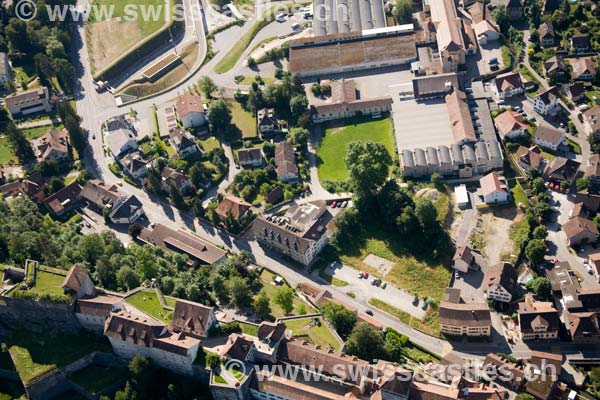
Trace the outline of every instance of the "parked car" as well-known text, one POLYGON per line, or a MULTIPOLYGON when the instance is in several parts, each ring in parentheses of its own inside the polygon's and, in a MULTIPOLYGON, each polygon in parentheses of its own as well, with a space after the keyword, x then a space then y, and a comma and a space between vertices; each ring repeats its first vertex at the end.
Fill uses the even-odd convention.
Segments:
POLYGON ((365 314, 372 316, 373 316, 373 312, 371 310, 367 309, 365 310, 365 314))
POLYGON ((387 285, 387 284, 388 283, 384 282, 379 286, 383 289, 386 289, 387 285))
POLYGON ((489 65, 496 64, 498 63, 498 61, 497 57, 493 57, 489 59, 488 62, 489 65))
POLYGON ((421 308, 423 309, 421 310, 427 310, 428 304, 427 302, 423 302, 423 304, 421 308))
POLYGON ((362 271, 363 277, 364 279, 368 279, 369 277, 369 273, 365 271, 363 273, 362 271))
POLYGON ((419 297, 417 296, 416 295, 413 299, 412 303, 415 307, 416 306, 419 304, 419 297))
POLYGON ((347 201, 344 201, 341 205, 342 208, 346 208, 348 203, 347 201))
POLYGON ((334 208, 338 207, 337 206, 337 202, 335 201, 331 203, 331 207, 334 208))
POLYGON ((454 275, 455 279, 459 279, 460 277, 460 273, 457 271, 455 271, 454 275))
POLYGON ((363 272, 359 272, 358 274, 358 278, 361 279, 363 278, 363 272))

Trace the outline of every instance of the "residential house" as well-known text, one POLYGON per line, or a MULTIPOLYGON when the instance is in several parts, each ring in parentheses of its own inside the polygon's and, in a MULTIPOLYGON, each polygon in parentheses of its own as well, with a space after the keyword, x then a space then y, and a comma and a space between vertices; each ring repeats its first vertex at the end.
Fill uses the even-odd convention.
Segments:
POLYGON ((588 262, 592 270, 592 273, 597 281, 600 282, 600 252, 596 252, 588 255, 588 262))
POLYGON ((369 98, 361 96, 354 80, 342 79, 330 82, 331 92, 331 97, 325 100, 312 98, 309 106, 312 116, 313 122, 318 123, 331 120, 353 117, 358 113, 365 115, 379 115, 384 112, 390 112, 393 101, 390 96, 374 97, 369 98))
POLYGON ((190 129, 202 126, 206 123, 206 117, 201 97, 193 95, 184 95, 179 97, 175 105, 176 112, 182 126, 187 129, 190 129))
POLYGON ((485 358, 483 364, 482 373, 484 378, 501 386, 507 387, 513 390, 520 390, 527 381, 523 365, 512 362, 501 355, 494 353, 489 353, 485 358))
POLYGON ((574 83, 562 85, 562 89, 563 93, 573 102, 577 102, 585 98, 585 85, 581 82, 574 82, 574 83))
POLYGON ((505 262, 500 262, 491 266, 490 266, 485 276, 483 287, 484 295, 489 299, 501 302, 508 303, 512 300, 513 293, 517 287, 517 283, 518 273, 516 268, 512 264, 505 262))
POLYGON ((558 185, 565 181, 568 185, 571 185, 575 178, 580 167, 580 163, 574 160, 561 157, 556 157, 551 160, 543 176, 551 183, 558 185))
POLYGON ((507 110, 499 115, 494 119, 494 123, 501 137, 505 140, 514 140, 528 135, 528 125, 521 114, 515 111, 507 110))
POLYGON ((555 55, 544 62, 544 68, 545 74, 548 79, 557 80, 563 80, 568 74, 568 68, 562 56, 557 56, 555 55))
POLYGON ((11 67, 10 66, 8 57, 6 53, 2 52, 0 52, 0 86, 6 86, 7 83, 12 81, 11 67))
POLYGON ((170 136, 169 141, 179 156, 185 158, 197 155, 201 152, 194 138, 190 133, 179 128, 175 128, 170 131, 170 136))
POLYGON ((118 126, 116 129, 107 131, 106 139, 108 147, 112 156, 116 159, 120 159, 128 152, 137 150, 138 146, 135 134, 129 126, 124 124, 118 126))
POLYGON ((109 186, 102 181, 95 179, 87 181, 81 191, 80 198, 87 202, 89 206, 93 207, 96 211, 101 212, 106 207, 112 207, 117 199, 124 196, 118 189, 116 185, 109 186))
POLYGON ((543 47, 553 47, 555 42, 555 35, 553 25, 551 21, 541 23, 538 30, 539 34, 540 45, 543 47))
POLYGON ((522 4, 521 0, 509 0, 506 6, 506 11, 508 15, 510 20, 513 21, 519 20, 523 18, 524 14, 523 4, 522 4))
POLYGON ((37 204, 41 204, 46 197, 44 191, 43 186, 29 179, 23 179, 6 183, 0 186, 0 193, 4 201, 8 202, 22 196, 26 196, 37 204))
POLYGON ((275 144, 275 163, 278 180, 287 183, 297 183, 299 179, 299 173, 296 161, 296 157, 294 149, 292 145, 286 141, 275 144))
POLYGON ((193 375, 193 365, 200 347, 200 340, 181 332, 177 333, 169 331, 166 325, 149 317, 144 317, 122 311, 110 315, 105 323, 104 335, 108 338, 115 353, 118 357, 129 360, 138 354, 151 359, 153 363, 163 368, 189 376, 193 375))
POLYGON ((238 158, 238 162, 241 167, 248 168, 252 168, 261 167, 263 164, 263 157, 262 152, 260 148, 251 148, 247 149, 242 149, 238 150, 237 154, 238 158))
POLYGON ((141 243, 160 247, 164 250, 174 251, 188 256, 189 260, 188 264, 193 267, 200 265, 211 265, 226 258, 227 252, 195 235, 193 235, 182 230, 176 231, 169 228, 161 224, 157 224, 151 229, 144 228, 136 238, 141 243))
POLYGON ((600 132, 600 105, 596 105, 591 108, 587 110, 583 113, 585 121, 589 128, 591 133, 595 133, 600 132))
POLYGON ((113 206, 109 215, 109 219, 115 224, 132 224, 144 213, 142 204, 135 195, 130 195, 117 198, 113 205, 113 206))
POLYGON ((565 133, 562 131, 545 124, 542 124, 537 127, 534 138, 535 144, 543 148, 550 149, 548 150, 556 151, 562 146, 564 147, 566 142, 565 137, 565 133))
POLYGON ((546 160, 542 157, 541 150, 538 146, 533 146, 529 148, 520 145, 516 153, 517 159, 518 164, 523 171, 524 172, 531 168, 536 170, 542 174, 546 168, 546 160))
POLYGON ((552 302, 540 301, 536 300, 532 294, 527 294, 524 301, 519 303, 518 314, 519 329, 522 341, 531 340, 537 340, 541 339, 548 340, 557 339, 561 323, 559 314, 552 302))
POLYGON ((280 126, 277 120, 275 112, 273 108, 263 108, 256 111, 257 129, 261 136, 263 135, 272 134, 280 131, 280 126))
POLYGON ((491 332, 491 316, 489 308, 486 303, 454 303, 442 301, 439 307, 439 314, 440 328, 441 332, 448 335, 457 336, 465 335, 471 337, 475 337, 490 336, 491 332))
POLYGON ((74 181, 45 199, 43 203, 50 212, 56 216, 60 216, 65 214, 77 207, 79 203, 80 195, 82 188, 76 181, 74 181))
POLYGON ((182 169, 174 169, 167 166, 162 170, 161 175, 161 182, 162 188, 165 192, 170 193, 171 187, 175 187, 181 195, 187 193, 192 189, 192 185, 191 181, 188 176, 187 177, 182 169))
POLYGON ((505 178, 499 175, 495 172, 491 172, 479 180, 481 188, 481 194, 485 203, 488 204, 500 204, 508 202, 510 198, 510 192, 505 178))
POLYGON ((472 248, 466 245, 459 245, 456 249, 453 259, 453 268, 457 271, 461 272, 466 273, 475 266, 475 259, 472 248))
POLYGON ((76 299, 94 296, 95 292, 95 287, 85 268, 75 263, 69 270, 65 277, 61 286, 65 291, 73 294, 76 299))
POLYGON ((51 111, 52 107, 50 103, 49 91, 47 87, 43 86, 41 87, 6 96, 4 100, 6 107, 13 117, 21 117, 39 113, 47 113, 51 111))
POLYGON ((596 193, 591 187, 583 190, 578 191, 575 195, 574 203, 584 203, 590 214, 594 215, 600 211, 600 194, 596 193))
POLYGON ((494 22, 487 19, 481 21, 472 25, 474 31, 478 42, 480 46, 484 46, 490 42, 496 42, 500 37, 500 30, 494 22))
POLYGON ((576 246, 581 244, 592 243, 597 241, 599 234, 598 230, 595 225, 591 220, 578 216, 576 216, 563 224, 562 228, 565 233, 567 238, 567 242, 569 246, 576 246))
POLYGON ((507 99, 516 95, 524 93, 524 87, 521 78, 520 74, 517 72, 510 72, 498 75, 492 82, 491 86, 494 93, 498 99, 503 100, 507 99))
POLYGON ((227 194, 221 201, 215 211, 220 217, 224 220, 230 216, 236 220, 236 221, 240 221, 251 214, 251 205, 242 199, 231 194, 227 194))
POLYGON ((588 165, 585 170, 584 174, 584 178, 586 178, 588 182, 588 186, 590 190, 596 191, 600 186, 600 154, 591 154, 588 159, 588 165))
POLYGON ((587 34, 579 34, 575 35, 571 38, 570 43, 572 50, 577 53, 582 53, 586 52, 590 50, 590 41, 589 34, 585 33, 587 34))
POLYGON ((47 161, 54 161, 61 162, 70 160, 70 152, 69 135, 67 129, 54 130, 56 129, 49 129, 46 133, 39 138, 31 141, 32 143, 36 157, 40 162, 47 161))
POLYGON ((600 336, 600 314, 597 312, 568 312, 566 315, 566 325, 573 342, 578 343, 598 343, 600 336))
POLYGON ((594 79, 596 75, 596 67, 595 63, 592 58, 588 57, 581 58, 571 59, 570 63, 572 68, 572 75, 573 79, 579 80, 590 81, 594 79))
POLYGON ((275 186, 265 197, 265 201, 270 204, 276 204, 280 202, 284 197, 284 192, 282 187, 280 186, 275 186))
POLYGON ((207 337, 211 328, 217 323, 214 310, 214 307, 208 307, 198 303, 186 300, 177 299, 175 305, 171 322, 168 329, 176 333, 182 332, 190 336, 198 339, 202 339, 207 337))
POLYGON ((310 265, 328 242, 328 226, 333 219, 324 201, 316 201, 290 207, 283 217, 277 223, 277 218, 269 216, 256 218, 250 228, 252 233, 260 244, 273 248, 304 265, 310 265))
POLYGON ((127 174, 134 179, 139 180, 143 179, 147 175, 148 169, 148 162, 144 159, 139 151, 134 151, 129 153, 128 153, 119 160, 119 162, 127 174))

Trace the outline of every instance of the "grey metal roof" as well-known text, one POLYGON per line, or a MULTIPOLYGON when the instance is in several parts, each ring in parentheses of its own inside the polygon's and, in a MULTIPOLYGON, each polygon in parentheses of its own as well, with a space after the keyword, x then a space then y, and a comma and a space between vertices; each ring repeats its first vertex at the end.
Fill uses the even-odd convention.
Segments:
POLYGON ((415 164, 418 166, 427 166, 427 163, 424 150, 420 148, 418 148, 414 150, 415 160, 415 164))
POLYGON ((432 165, 439 166, 439 161, 436 149, 432 147, 427 147, 426 149, 427 153, 428 165, 432 165))
POLYGON ((313 7, 313 27, 315 36, 321 36, 327 34, 326 20, 327 20, 327 14, 326 10, 324 6, 326 0, 314 0, 313 7))
POLYGON ((457 144, 451 144, 453 164, 460 164, 464 163, 464 159, 461 146, 457 144))
POLYGON ((488 141, 488 151, 491 159, 498 158, 502 159, 502 152, 501 154, 500 144, 496 141, 488 141))
POLYGON ((463 155, 465 163, 472 163, 472 164, 476 163, 477 158, 474 150, 472 146, 470 145, 464 145, 463 148, 463 155))
POLYGON ((440 146, 438 149, 440 164, 451 164, 452 162, 449 148, 446 146, 440 146))
POLYGON ((476 143, 476 151, 477 159, 480 160, 489 160, 489 157, 487 149, 486 144, 485 142, 480 141, 476 143))
POLYGON ((315 36, 352 32, 359 32, 365 30, 386 27, 386 19, 383 0, 314 0, 313 7, 313 25, 315 36))
POLYGON ((409 150, 403 150, 402 153, 402 165, 405 167, 414 167, 415 163, 414 165, 413 155, 411 151, 409 150))

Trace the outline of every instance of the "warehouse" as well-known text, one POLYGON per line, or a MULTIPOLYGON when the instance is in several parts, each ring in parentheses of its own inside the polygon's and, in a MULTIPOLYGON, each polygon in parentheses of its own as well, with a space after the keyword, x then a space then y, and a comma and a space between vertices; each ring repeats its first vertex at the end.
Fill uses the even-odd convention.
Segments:
POLYGON ((321 36, 341 33, 358 32, 371 29, 382 28, 386 27, 386 21, 384 8, 382 0, 315 0, 313 4, 313 20, 314 36, 321 36))

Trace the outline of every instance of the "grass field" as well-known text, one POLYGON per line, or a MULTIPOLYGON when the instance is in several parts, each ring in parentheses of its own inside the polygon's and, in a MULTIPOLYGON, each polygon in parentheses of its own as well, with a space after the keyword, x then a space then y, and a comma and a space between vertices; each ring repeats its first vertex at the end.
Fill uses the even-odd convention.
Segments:
POLYGON ((257 136, 257 129, 255 117, 250 113, 246 111, 242 108, 241 104, 236 101, 233 101, 229 103, 232 114, 232 120, 233 124, 237 126, 242 133, 242 138, 253 138, 257 136))
MULTIPOLYGON (((163 322, 170 322, 172 318, 172 312, 163 308, 158 299, 156 292, 153 290, 144 290, 138 292, 131 296, 126 298, 127 302, 137 308, 141 311, 163 322)), ((165 296, 166 301, 168 306, 175 307, 175 299, 170 297, 165 296)))
POLYGON ((22 129, 23 134, 30 140, 38 138, 48 131, 49 129, 53 129, 58 130, 62 129, 65 127, 61 124, 57 124, 55 125, 50 125, 32 128, 24 129, 22 129))
POLYGON ((19 162, 17 158, 14 154, 6 136, 0 136, 0 164, 4 165, 5 164, 14 163, 19 162))
POLYGON ((10 353, 15 363, 15 367, 25 385, 57 368, 70 364, 85 355, 95 351, 111 351, 109 343, 105 338, 92 335, 68 335, 52 336, 20 330, 14 332, 7 344, 10 353))
POLYGON ((127 375, 127 368, 105 367, 94 365, 89 366, 77 371, 70 376, 70 379, 77 384, 83 387, 93 394, 96 394, 105 388, 114 384, 124 379, 127 375))
POLYGON ((258 332, 258 327, 254 325, 242 322, 239 323, 242 333, 253 336, 257 336, 258 332))
POLYGON ((220 142, 214 137, 210 137, 208 138, 203 140, 199 140, 198 143, 202 148, 204 152, 208 152, 216 148, 220 148, 220 142))
POLYGON ((364 119, 357 120, 352 119, 339 121, 331 124, 325 131, 325 134, 317 150, 318 174, 320 181, 330 180, 333 181, 342 181, 348 179, 349 174, 344 161, 347 145, 352 142, 367 141, 383 143, 391 156, 395 153, 392 125, 392 120, 388 118, 378 120, 364 119))
POLYGON ((344 254, 340 254, 340 258, 343 263, 354 267, 359 270, 363 270, 387 280, 394 285, 420 297, 434 298, 438 301, 441 299, 450 279, 450 270, 432 259, 431 249, 427 253, 427 246, 422 246, 418 249, 421 253, 407 248, 407 241, 393 232, 386 231, 376 226, 367 226, 360 237, 356 237, 352 250, 347 250, 344 254), (394 263, 392 268, 388 274, 384 276, 377 270, 362 261, 369 254, 373 254, 391 261, 394 263))
POLYGON ((406 324, 434 336, 440 336, 439 317, 439 312, 436 307, 430 306, 423 320, 414 317, 410 314, 387 303, 382 300, 375 298, 370 298, 369 304, 396 317, 406 324))
MULTIPOLYGON (((65 275, 56 274, 38 270, 34 286, 26 291, 32 294, 37 294, 37 296, 46 295, 60 296, 64 296, 64 289, 62 288, 62 284, 64 280, 65 275)), ((18 292, 19 288, 17 287, 8 293, 8 296, 12 296, 18 292)))
POLYGON ((340 344, 325 323, 319 318, 315 319, 311 318, 304 318, 306 319, 287 320, 285 321, 287 328, 291 330, 294 337, 305 339, 311 343, 326 348, 330 348, 338 350, 340 346, 340 344))

